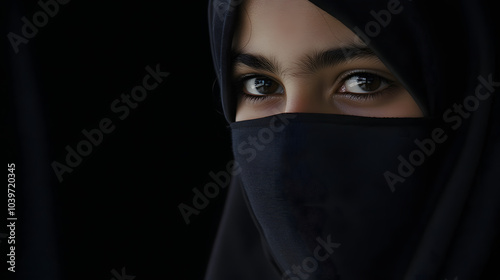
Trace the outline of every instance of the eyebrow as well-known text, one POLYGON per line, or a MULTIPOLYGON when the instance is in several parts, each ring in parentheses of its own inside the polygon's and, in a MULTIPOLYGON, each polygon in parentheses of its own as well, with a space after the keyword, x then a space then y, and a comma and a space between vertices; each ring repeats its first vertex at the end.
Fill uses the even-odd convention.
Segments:
MULTIPOLYGON (((378 58, 373 51, 373 50, 365 46, 350 45, 345 47, 330 49, 318 52, 305 56, 297 62, 299 71, 307 73, 312 73, 326 67, 332 67, 353 60, 363 58, 378 58)), ((257 55, 246 53, 241 53, 233 52, 232 57, 232 61, 235 68, 240 64, 247 66, 256 70, 260 70, 270 72, 277 75, 282 75, 286 72, 274 58, 268 58, 261 55, 257 55)))

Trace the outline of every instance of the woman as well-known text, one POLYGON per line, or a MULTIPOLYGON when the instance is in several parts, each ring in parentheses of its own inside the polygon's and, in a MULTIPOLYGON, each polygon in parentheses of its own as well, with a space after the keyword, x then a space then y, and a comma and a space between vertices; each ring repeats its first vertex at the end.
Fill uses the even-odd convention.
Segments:
POLYGON ((494 176, 500 169, 499 101, 496 96, 500 85, 494 53, 498 45, 498 29, 492 25, 489 4, 470 0, 459 3, 427 4, 416 1, 359 1, 253 0, 225 2, 214 0, 210 5, 210 27, 213 57, 220 87, 223 111, 231 127, 235 160, 232 185, 207 274, 207 279, 498 279, 500 273, 494 266, 500 262, 500 190, 494 176), (442 15, 446 7, 446 20, 442 15))

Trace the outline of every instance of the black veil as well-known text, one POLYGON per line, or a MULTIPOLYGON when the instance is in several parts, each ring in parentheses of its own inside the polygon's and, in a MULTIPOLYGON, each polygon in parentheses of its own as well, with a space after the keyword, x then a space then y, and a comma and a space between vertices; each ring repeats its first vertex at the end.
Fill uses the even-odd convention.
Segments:
POLYGON ((235 173, 207 274, 208 279, 498 279, 500 274, 496 267, 500 261, 500 188, 496 176, 500 170, 500 121, 498 93, 500 86, 498 71, 499 26, 495 21, 492 1, 426 1, 310 1, 342 22, 368 44, 407 88, 424 111, 426 117, 418 120, 365 118, 349 116, 310 114, 284 114, 251 121, 234 122, 235 108, 230 79, 230 51, 232 36, 241 1, 213 0, 209 6, 209 23, 213 58, 220 88, 222 108, 232 130, 235 160, 242 169, 235 173), (248 137, 263 135, 272 131, 272 137, 265 138, 265 152, 258 153, 249 161, 243 144, 248 137), (357 153, 349 162, 341 164, 331 163, 331 158, 342 154, 345 150, 357 153), (373 164, 353 170, 343 166, 364 165, 364 161, 373 164), (372 139, 370 145, 363 144, 359 139, 372 139), (323 261, 319 252, 330 254, 323 261), (268 169, 268 175, 258 175, 268 169))

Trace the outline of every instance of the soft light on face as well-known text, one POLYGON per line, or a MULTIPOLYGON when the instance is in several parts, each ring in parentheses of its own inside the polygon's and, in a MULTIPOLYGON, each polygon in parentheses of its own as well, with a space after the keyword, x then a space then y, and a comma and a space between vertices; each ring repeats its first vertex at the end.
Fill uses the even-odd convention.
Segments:
POLYGON ((236 121, 259 118, 285 112, 323 113, 353 115, 371 117, 423 117, 422 112, 411 96, 373 52, 351 31, 339 21, 306 0, 246 0, 243 6, 239 24, 233 41, 234 65, 233 77, 235 89, 238 99, 236 121))

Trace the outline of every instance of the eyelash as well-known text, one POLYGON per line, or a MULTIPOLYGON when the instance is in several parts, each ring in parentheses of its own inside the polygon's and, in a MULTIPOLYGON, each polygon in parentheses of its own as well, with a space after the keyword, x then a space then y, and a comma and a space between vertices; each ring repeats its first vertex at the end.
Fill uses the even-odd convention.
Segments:
POLYGON ((245 93, 243 89, 244 85, 244 83, 250 79, 260 77, 266 77, 276 82, 275 79, 268 77, 270 76, 259 74, 246 74, 239 77, 234 84, 234 88, 236 89, 238 96, 239 96, 249 101, 257 102, 272 97, 269 95, 254 95, 245 93))
MULTIPOLYGON (((379 91, 371 93, 365 93, 339 92, 338 91, 341 88, 337 88, 335 95, 340 95, 354 101, 358 101, 358 102, 375 100, 376 98, 395 92, 393 91, 395 84, 395 82, 379 75, 369 71, 359 70, 355 70, 346 73, 341 76, 340 85, 344 85, 346 81, 353 77, 362 75, 363 74, 368 74, 376 76, 384 82, 387 83, 387 87, 379 91)), ((244 83, 248 80, 254 78, 261 77, 265 77, 270 79, 279 84, 276 80, 266 75, 258 74, 246 74, 238 78, 234 84, 234 87, 237 91, 238 95, 246 100, 254 102, 262 101, 269 98, 273 98, 274 94, 266 95, 254 95, 245 93, 243 89, 244 83)))
POLYGON ((255 102, 270 98, 270 96, 265 96, 267 95, 260 96, 247 94, 242 92, 241 94, 243 98, 247 99, 246 100, 255 102))
POLYGON ((362 74, 375 76, 381 80, 379 81, 386 83, 387 86, 381 90, 370 93, 359 93, 347 92, 343 93, 337 91, 340 89, 337 89, 336 95, 342 95, 354 101, 370 101, 375 99, 384 95, 388 95, 397 92, 393 90, 396 88, 397 84, 395 81, 391 80, 373 72, 364 70, 352 70, 354 71, 349 71, 340 76, 340 84, 343 85, 351 78, 357 76, 364 75, 362 74))

